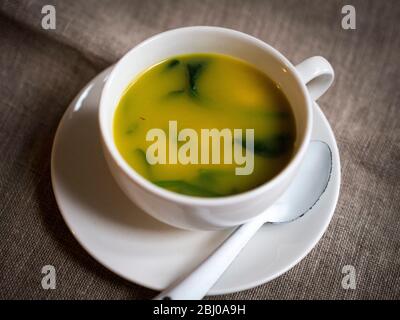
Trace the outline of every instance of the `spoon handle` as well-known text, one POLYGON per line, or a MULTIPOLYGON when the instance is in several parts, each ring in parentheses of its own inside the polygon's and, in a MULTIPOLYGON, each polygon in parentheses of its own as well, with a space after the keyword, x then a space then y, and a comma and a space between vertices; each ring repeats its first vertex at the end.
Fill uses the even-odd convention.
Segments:
POLYGON ((216 282, 255 233, 265 223, 264 219, 257 218, 235 229, 227 239, 197 267, 187 276, 179 280, 154 298, 154 300, 195 300, 202 299, 216 282))

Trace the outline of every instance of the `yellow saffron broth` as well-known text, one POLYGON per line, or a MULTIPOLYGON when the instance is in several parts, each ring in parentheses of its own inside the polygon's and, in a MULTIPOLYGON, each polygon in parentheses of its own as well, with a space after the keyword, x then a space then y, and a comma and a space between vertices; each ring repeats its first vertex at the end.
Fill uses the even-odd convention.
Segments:
MULTIPOLYGON (((286 97, 276 84, 264 74, 248 63, 229 56, 214 54, 189 54, 170 58, 151 67, 135 79, 125 91, 115 111, 113 129, 116 146, 127 163, 141 175, 153 183, 175 192, 199 197, 214 197, 231 195, 250 190, 268 181, 278 174, 289 162, 293 153, 295 137, 295 125, 292 110, 286 97), (200 145, 201 129, 243 129, 243 138, 245 129, 254 129, 254 171, 248 175, 235 175, 235 169, 239 166, 233 160, 231 165, 223 163, 217 164, 194 164, 149 164, 146 158, 146 149, 155 142, 146 140, 146 134, 150 129, 159 128, 166 132, 168 142, 169 121, 176 121, 178 131, 187 128, 194 129, 199 135, 199 159, 201 152, 200 145)), ((178 142, 177 148, 186 142, 178 142)), ((243 143, 243 152, 247 151, 243 143)))

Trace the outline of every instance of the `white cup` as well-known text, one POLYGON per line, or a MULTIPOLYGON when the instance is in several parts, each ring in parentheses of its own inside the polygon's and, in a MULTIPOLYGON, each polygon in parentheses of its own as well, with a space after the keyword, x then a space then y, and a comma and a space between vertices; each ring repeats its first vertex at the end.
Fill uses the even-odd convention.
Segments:
POLYGON ((237 31, 216 27, 198 26, 177 29, 165 32, 152 37, 133 48, 117 63, 108 78, 101 96, 99 115, 101 136, 105 157, 111 172, 120 187, 129 198, 150 215, 168 224, 185 229, 214 229, 230 227, 245 223, 265 210, 284 192, 294 177, 302 161, 310 141, 313 119, 312 115, 313 101, 319 98, 331 85, 334 75, 331 65, 323 57, 311 57, 295 67, 278 51, 262 41, 251 36, 237 31), (269 76, 273 80, 278 83, 288 99, 293 109, 296 127, 295 153, 289 164, 273 179, 254 189, 237 195, 215 198, 201 198, 175 193, 159 187, 144 178, 127 164, 117 149, 113 137, 113 116, 119 101, 127 86, 142 72, 153 65, 169 57, 191 53, 217 53, 229 55, 249 62, 269 76))

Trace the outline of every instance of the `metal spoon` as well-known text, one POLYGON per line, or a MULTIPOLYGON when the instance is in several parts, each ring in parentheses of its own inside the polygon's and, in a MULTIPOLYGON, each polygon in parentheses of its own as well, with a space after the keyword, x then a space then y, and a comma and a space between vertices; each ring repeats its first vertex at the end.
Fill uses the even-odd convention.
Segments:
POLYGON ((314 206, 326 189, 329 181, 332 167, 332 156, 330 148, 326 143, 319 141, 312 141, 310 145, 303 162, 294 180, 282 196, 278 199, 276 203, 251 221, 236 228, 228 238, 207 258, 195 269, 188 275, 184 278, 179 280, 154 298, 156 300, 169 300, 202 299, 224 272, 247 243, 263 224, 268 223, 278 224, 291 222, 302 216, 306 213, 314 206))

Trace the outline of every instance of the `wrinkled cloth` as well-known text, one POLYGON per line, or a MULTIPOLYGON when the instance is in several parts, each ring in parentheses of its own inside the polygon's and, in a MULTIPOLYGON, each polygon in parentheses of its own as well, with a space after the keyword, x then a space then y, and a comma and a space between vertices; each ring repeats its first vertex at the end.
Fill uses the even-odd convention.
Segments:
POLYGON ((0 7, 0 299, 146 299, 154 296, 155 292, 124 280, 106 269, 87 254, 71 234, 59 213, 51 187, 50 166, 51 147, 56 128, 66 108, 82 87, 99 72, 114 63, 133 46, 152 35, 173 28, 191 25, 214 25, 236 29, 260 38, 278 49, 295 64, 310 56, 322 55, 334 66, 336 77, 334 84, 318 102, 334 130, 340 152, 342 171, 341 193, 335 213, 327 231, 309 255, 287 273, 268 283, 246 291, 207 299, 400 299, 400 291, 400 36, 398 25, 400 17, 400 3, 396 1, 363 0, 351 1, 356 10, 356 30, 344 30, 341 26, 343 1, 294 0, 254 1, 211 1, 151 0, 147 1, 85 0, 78 1, 44 0, 20 1, 2 0, 0 7), (41 267, 48 264, 57 266, 57 290, 43 290, 41 267), (41 25, 43 5, 52 4, 56 9, 56 30, 44 30, 41 25), (342 267, 350 264, 356 269, 356 290, 342 288, 342 267))

